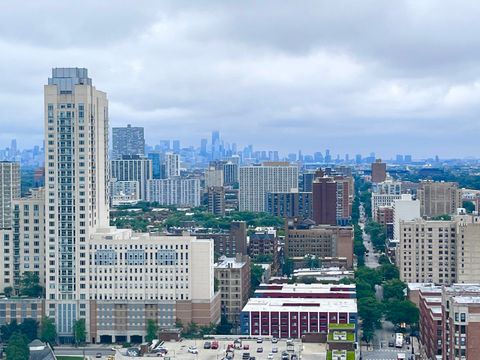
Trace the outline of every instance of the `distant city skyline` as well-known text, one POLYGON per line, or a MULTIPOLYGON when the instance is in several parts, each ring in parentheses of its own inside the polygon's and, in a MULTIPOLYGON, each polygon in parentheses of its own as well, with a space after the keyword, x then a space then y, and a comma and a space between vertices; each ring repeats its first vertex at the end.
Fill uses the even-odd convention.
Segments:
POLYGON ((42 83, 46 69, 65 66, 87 67, 100 88, 109 93, 110 126, 124 126, 129 123, 148 129, 146 140, 150 144, 161 138, 180 139, 183 143, 196 144, 198 138, 209 137, 211 129, 218 129, 225 139, 242 144, 253 144, 260 149, 276 149, 285 153, 298 151, 311 152, 330 147, 333 153, 365 153, 373 151, 387 158, 404 152, 422 158, 438 155, 443 158, 478 156, 475 147, 480 129, 478 118, 480 103, 478 76, 479 72, 477 38, 480 3, 396 2, 314 1, 277 3, 272 1, 240 3, 141 1, 135 8, 128 3, 117 4, 113 7, 103 4, 93 13, 88 9, 99 4, 93 1, 59 4, 55 1, 42 0, 23 9, 13 2, 5 3, 0 14, 0 43, 2 78, 0 89, 0 146, 5 146, 14 137, 22 148, 39 144, 42 138, 42 83), (83 19, 81 24, 72 23, 66 12, 83 19), (264 20, 268 13, 268 25, 264 20))

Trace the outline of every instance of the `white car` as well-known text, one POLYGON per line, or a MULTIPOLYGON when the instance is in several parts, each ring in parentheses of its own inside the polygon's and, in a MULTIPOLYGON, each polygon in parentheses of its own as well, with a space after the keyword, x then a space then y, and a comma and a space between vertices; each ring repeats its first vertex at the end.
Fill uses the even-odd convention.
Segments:
POLYGON ((189 346, 188 348, 188 352, 194 354, 198 354, 198 350, 196 346, 189 346))
POLYGON ((274 356, 273 353, 269 353, 268 356, 268 360, 273 360, 274 356))

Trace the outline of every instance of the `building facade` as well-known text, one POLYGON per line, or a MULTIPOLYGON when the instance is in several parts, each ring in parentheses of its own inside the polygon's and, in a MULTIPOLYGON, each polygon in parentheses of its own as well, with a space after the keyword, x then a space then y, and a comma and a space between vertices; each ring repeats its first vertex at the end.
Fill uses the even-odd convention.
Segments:
POLYGON ((240 167, 239 184, 239 211, 265 212, 266 194, 273 192, 289 192, 293 189, 298 189, 298 167, 290 165, 287 163, 266 163, 261 166, 250 166, 240 167))
POLYGON ((462 192, 457 183, 449 182, 442 182, 422 181, 420 187, 417 191, 417 198, 420 202, 421 216, 432 217, 448 214, 447 215, 455 214, 458 208, 462 208, 462 192))
POLYGON ((331 257, 345 258, 349 268, 353 266, 353 231, 352 227, 343 227, 326 225, 314 226, 310 225, 305 227, 303 224, 296 224, 293 219, 288 219, 285 234, 285 244, 284 249, 286 257, 304 257, 308 255, 317 257, 321 259, 331 257))
POLYGON ((266 198, 266 212, 274 216, 285 217, 295 217, 312 218, 312 205, 313 197, 311 192, 276 192, 274 193, 267 193, 266 198))
MULTIPOLYGON (((72 338, 72 326, 74 321, 79 318, 81 308, 89 312, 89 276, 87 263, 90 236, 97 228, 109 226, 108 186, 109 182, 108 151, 108 101, 105 93, 97 90, 88 76, 87 68, 53 68, 52 75, 44 89, 45 137, 45 203, 46 262, 46 279, 47 315, 55 317, 60 342, 66 338, 72 338)), ((88 327, 90 317, 85 317, 88 327)))
POLYGON ((121 159, 125 155, 135 155, 144 156, 145 147, 144 128, 142 127, 133 127, 129 124, 125 127, 112 127, 112 159, 121 159))
POLYGON ((20 178, 20 167, 19 163, 6 161, 0 161, 0 229, 7 229, 12 227, 12 214, 13 210, 12 205, 13 200, 20 197, 21 193, 20 178))
POLYGON ((147 194, 147 201, 152 202, 157 202, 162 205, 171 205, 184 206, 197 207, 201 205, 201 193, 200 180, 196 178, 185 178, 175 177, 177 178, 161 179, 158 180, 154 179, 147 182, 148 189, 147 194))
POLYGON ((376 159, 374 163, 371 164, 371 173, 372 183, 380 183, 385 181, 386 179, 386 163, 382 162, 382 160, 380 159, 376 159))
POLYGON ((224 216, 225 214, 225 191, 224 187, 208 187, 207 192, 207 200, 208 212, 209 212, 215 215, 224 216))
POLYGON ((249 256, 238 254, 233 258, 221 257, 215 267, 215 277, 219 284, 219 288, 221 295, 222 315, 226 316, 229 322, 238 325, 240 321, 240 313, 250 297, 251 278, 251 265, 249 256))
POLYGON ((123 155, 121 159, 111 160, 110 165, 111 168, 110 173, 111 179, 115 181, 137 181, 139 184, 140 196, 140 200, 147 201, 148 181, 153 178, 152 169, 152 161, 149 159, 141 157, 137 155, 123 155))

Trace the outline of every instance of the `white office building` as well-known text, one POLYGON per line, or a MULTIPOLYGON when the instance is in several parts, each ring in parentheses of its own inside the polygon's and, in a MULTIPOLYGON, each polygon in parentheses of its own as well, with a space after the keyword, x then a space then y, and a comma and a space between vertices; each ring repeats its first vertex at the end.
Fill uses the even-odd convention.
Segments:
POLYGON ((118 181, 137 181, 139 184, 139 193, 140 199, 145 201, 147 197, 147 181, 153 178, 152 171, 152 160, 135 155, 129 156, 125 155, 120 159, 112 160, 110 161, 111 167, 110 177, 118 181))
POLYGON ((394 200, 393 204, 394 222, 393 227, 393 232, 394 240, 400 240, 400 221, 411 221, 420 218, 420 201, 412 199, 411 194, 403 194, 400 199, 394 200))
POLYGON ((180 156, 177 154, 173 153, 169 152, 171 153, 167 153, 164 155, 165 169, 165 176, 167 179, 180 176, 180 156))

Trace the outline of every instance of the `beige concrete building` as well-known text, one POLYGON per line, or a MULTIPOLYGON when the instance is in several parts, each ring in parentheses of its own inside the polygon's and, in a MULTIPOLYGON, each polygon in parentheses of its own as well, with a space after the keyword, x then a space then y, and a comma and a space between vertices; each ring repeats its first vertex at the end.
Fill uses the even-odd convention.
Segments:
POLYGON ((421 219, 416 219, 412 221, 400 221, 400 240, 397 248, 396 261, 399 268, 401 280, 410 283, 429 282, 437 284, 450 284, 456 280, 456 221, 428 221, 421 219))
POLYGON ((240 314, 243 307, 248 301, 250 294, 251 283, 250 279, 251 275, 250 273, 251 265, 249 256, 238 254, 235 258, 220 257, 219 261, 215 266, 215 277, 219 284, 219 288, 221 295, 222 314, 226 315, 228 320, 234 324, 238 324, 240 319, 240 314))
POLYGON ((457 209, 462 207, 462 192, 457 183, 449 182, 442 182, 422 181, 420 187, 417 191, 417 198, 420 202, 421 216, 432 217, 447 214, 456 214, 457 209))
POLYGON ((299 224, 295 224, 293 219, 288 219, 285 234, 285 257, 303 257, 307 255, 312 255, 320 258, 337 257, 343 257, 347 259, 347 267, 353 267, 353 228, 348 226, 343 227, 326 225, 315 226, 303 223, 299 224))
POLYGON ((480 217, 471 215, 458 215, 449 221, 429 221, 422 219, 416 219, 412 221, 400 221, 400 241, 397 250, 396 259, 400 272, 400 277, 403 281, 411 283, 425 282, 448 285, 456 282, 461 283, 480 283, 480 217))
POLYGON ((0 161, 0 229, 7 229, 12 227, 12 214, 13 210, 12 203, 13 200, 20 197, 21 192, 20 181, 20 167, 19 163, 6 161, 0 161))
POLYGON ((162 328, 174 327, 177 319, 186 324, 193 322, 202 325, 219 322, 220 318, 220 294, 214 292, 214 246, 212 240, 200 240, 190 236, 152 236, 148 234, 139 234, 127 229, 106 228, 100 229, 90 237, 88 270, 89 274, 90 326, 90 337, 92 342, 105 341, 129 341, 144 338, 147 320, 152 319, 162 328))

